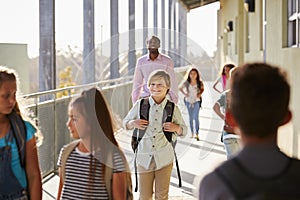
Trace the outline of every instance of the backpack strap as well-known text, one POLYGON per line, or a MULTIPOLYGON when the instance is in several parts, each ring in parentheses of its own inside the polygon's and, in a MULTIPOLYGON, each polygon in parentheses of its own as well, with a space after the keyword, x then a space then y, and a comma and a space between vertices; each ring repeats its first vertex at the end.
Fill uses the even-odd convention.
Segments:
POLYGON ((65 170, 66 162, 70 154, 75 148, 78 144, 79 144, 80 140, 75 140, 70 143, 64 146, 64 149, 61 156, 61 168, 60 170, 62 179, 62 183, 64 183, 65 179, 65 170))
MULTIPOLYGON (((150 106, 149 101, 149 97, 147 97, 140 100, 140 109, 139 113, 140 115, 140 119, 148 120, 149 118, 149 112, 150 106)), ((131 144, 134 151, 135 152, 137 151, 139 142, 140 142, 144 135, 145 135, 146 129, 143 130, 139 129, 134 129, 132 137, 132 141, 131 144)), ((135 192, 137 192, 138 188, 137 168, 136 158, 136 154, 135 153, 134 164, 135 178, 136 180, 135 192)))
MULTIPOLYGON (((172 141, 173 132, 164 131, 164 134, 168 141, 172 144, 175 160, 175 161, 177 172, 178 177, 179 181, 179 187, 183 186, 182 185, 181 177, 178 160, 177 157, 175 149, 175 146, 177 141, 172 141)), ((167 103, 164 109, 163 114, 163 123, 166 122, 172 122, 173 114, 175 106, 176 105, 172 102, 168 100, 167 99, 167 103)))
MULTIPOLYGON (((105 166, 105 170, 104 179, 106 188, 109 196, 109 200, 113 199, 112 198, 112 188, 111 190, 112 182, 113 171, 112 167, 108 166, 109 164, 107 165, 103 165, 105 166)), ((107 163, 109 163, 113 164, 113 156, 111 151, 108 151, 107 160, 106 164, 107 163)))
MULTIPOLYGON (((134 152, 135 152, 140 141, 143 137, 146 131, 146 129, 144 130, 142 130, 135 128, 133 131, 131 143, 132 148, 134 152)), ((139 113, 140 115, 140 119, 143 119, 148 120, 149 116, 149 107, 150 109, 149 99, 147 98, 142 98, 140 102, 140 109, 139 113)))
MULTIPOLYGON (((164 109, 163 114, 163 123, 166 122, 172 122, 173 114, 174 109, 175 105, 174 103, 168 100, 167 101, 167 102, 164 109)), ((164 134, 168 141, 171 142, 172 142, 172 138, 173 132, 164 131, 164 134)))
POLYGON ((15 138, 17 147, 18 149, 19 157, 22 169, 23 168, 25 168, 25 160, 26 142, 27 132, 26 127, 24 121, 20 115, 19 115, 14 111, 8 115, 8 118, 12 129, 13 137, 15 138))
MULTIPOLYGON (((149 120, 149 110, 150 108, 149 97, 145 98, 143 98, 140 103, 140 119, 149 120)), ((139 129, 138 143, 139 141, 140 143, 140 141, 143 137, 145 133, 147 128, 146 128, 143 130, 139 129)))

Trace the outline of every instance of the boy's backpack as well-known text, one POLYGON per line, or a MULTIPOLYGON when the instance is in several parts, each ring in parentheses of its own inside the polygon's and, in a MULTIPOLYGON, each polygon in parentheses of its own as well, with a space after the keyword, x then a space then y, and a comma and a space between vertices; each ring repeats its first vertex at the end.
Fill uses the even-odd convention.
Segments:
MULTIPOLYGON (((143 130, 139 129, 134 129, 131 141, 131 145, 134 152, 136 152, 139 143, 143 137, 146 131, 146 129, 143 130)), ((166 138, 172 145, 174 153, 176 166, 177 170, 177 173, 179 181, 179 187, 181 187, 182 186, 180 173, 178 161, 176 153, 174 149, 177 141, 172 141, 172 138, 173 132, 164 131, 164 134, 166 138)), ((149 118, 149 112, 150 106, 149 101, 149 97, 141 99, 140 106, 140 119, 143 119, 148 120, 149 118)), ((164 122, 172 122, 173 113, 175 105, 174 103, 168 100, 164 108, 163 115, 164 122)), ((134 161, 135 175, 136 183, 135 192, 137 192, 138 188, 137 172, 136 155, 134 161)))
POLYGON ((12 129, 13 137, 15 138, 17 147, 18 149, 19 156, 21 167, 25 169, 25 160, 26 142, 27 132, 26 127, 24 121, 20 115, 13 111, 13 112, 8 115, 8 118, 12 129))
MULTIPOLYGON (((70 143, 64 146, 64 150, 61 157, 61 166, 60 170, 61 174, 62 182, 63 184, 65 180, 65 170, 66 162, 70 154, 75 148, 78 144, 80 140, 75 140, 70 143)), ((112 168, 105 165, 105 173, 104 178, 105 184, 109 197, 109 199, 112 199, 112 192, 111 185, 112 181, 113 169, 112 168)), ((131 177, 131 173, 127 172, 126 171, 127 190, 127 196, 126 200, 133 200, 132 186, 131 177)), ((113 155, 109 155, 108 158, 112 160, 108 160, 108 163, 112 163, 113 155)), ((128 169, 129 171, 129 168, 127 162, 125 162, 127 170, 128 169)), ((112 154, 112 152, 108 152, 111 154, 112 154)))
POLYGON ((230 190, 233 195, 234 195, 234 199, 257 200, 289 200, 300 199, 299 181, 300 179, 300 161, 292 158, 290 159, 289 163, 283 172, 276 176, 267 178, 259 177, 253 175, 244 168, 238 160, 237 158, 233 158, 233 159, 225 163, 220 167, 215 170, 218 176, 230 190))

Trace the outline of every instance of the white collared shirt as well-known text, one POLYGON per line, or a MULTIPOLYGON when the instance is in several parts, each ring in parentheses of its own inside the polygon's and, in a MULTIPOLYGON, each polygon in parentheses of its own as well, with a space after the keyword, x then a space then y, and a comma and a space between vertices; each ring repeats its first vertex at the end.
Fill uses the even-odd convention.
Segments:
MULTIPOLYGON (((174 154, 172 145, 168 141, 165 136, 162 128, 163 116, 163 111, 167 101, 166 97, 161 104, 156 104, 152 97, 149 97, 149 102, 150 106, 149 113, 149 124, 147 128, 144 136, 140 142, 138 147, 137 154, 137 164, 148 170, 152 157, 156 164, 157 170, 173 162, 174 158, 174 154)), ((140 106, 141 99, 136 102, 123 120, 123 124, 126 130, 126 124, 131 120, 138 119, 140 118, 139 114, 140 106)), ((179 125, 182 129, 182 134, 184 137, 187 133, 187 127, 183 119, 180 111, 177 105, 175 104, 173 115, 172 122, 179 125)), ((173 140, 175 142, 177 135, 173 134, 173 140)))

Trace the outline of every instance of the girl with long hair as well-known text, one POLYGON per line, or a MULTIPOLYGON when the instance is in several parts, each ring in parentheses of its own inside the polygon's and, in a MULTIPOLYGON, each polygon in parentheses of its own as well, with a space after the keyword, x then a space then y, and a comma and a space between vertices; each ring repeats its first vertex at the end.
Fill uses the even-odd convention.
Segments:
MULTIPOLYGON (((67 125, 73 136, 79 138, 75 148, 70 153, 64 167, 64 178, 60 170, 60 182, 57 199, 113 199, 120 200, 131 199, 127 195, 127 189, 131 181, 127 182, 128 168, 125 156, 119 147, 114 135, 114 125, 109 108, 102 93, 97 88, 92 88, 88 90, 83 91, 81 95, 70 103, 69 108, 69 118, 67 125), (105 178, 105 172, 110 169, 112 170, 111 179, 108 186, 105 178)), ((57 166, 61 167, 64 150, 68 147, 64 146, 61 150, 57 166)))
POLYGON ((220 76, 220 77, 217 78, 213 85, 213 89, 219 93, 221 93, 226 90, 228 86, 227 85, 229 84, 227 84, 230 77, 229 71, 236 66, 233 64, 225 64, 222 69, 220 76), (220 85, 221 85, 221 89, 220 91, 220 87, 217 86, 220 85))
POLYGON ((188 111, 189 117, 189 122, 192 135, 193 138, 195 134, 195 138, 199 141, 199 112, 202 102, 202 94, 204 90, 204 85, 202 80, 201 79, 199 71, 195 68, 194 67, 189 70, 187 74, 188 74, 187 77, 180 86, 179 89, 184 95, 184 101, 188 111))
POLYGON ((1 157, 0 166, 0 199, 6 200, 7 199, 15 199, 24 200, 29 199, 34 200, 38 200, 42 199, 42 190, 41 175, 39 166, 35 134, 37 133, 36 127, 26 119, 24 120, 26 116, 22 115, 17 100, 17 92, 18 78, 16 72, 11 69, 1 66, 0 67, 0 159, 1 157))

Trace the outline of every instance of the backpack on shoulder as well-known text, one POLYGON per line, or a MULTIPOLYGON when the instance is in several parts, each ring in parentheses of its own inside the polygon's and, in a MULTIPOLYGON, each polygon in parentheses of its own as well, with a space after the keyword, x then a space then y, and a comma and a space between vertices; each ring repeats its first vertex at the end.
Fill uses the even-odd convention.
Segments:
POLYGON ((254 176, 243 167, 237 158, 233 158, 233 159, 225 163, 220 167, 216 169, 217 176, 219 177, 232 193, 235 199, 254 200, 293 200, 300 199, 300 189, 299 191, 300 173, 299 171, 300 167, 300 161, 295 159, 291 158, 287 167, 283 172, 276 176, 267 178, 254 176))
MULTIPOLYGON (((132 148, 134 152, 135 154, 139 146, 138 145, 139 143, 144 136, 146 129, 144 130, 138 129, 134 129, 132 136, 131 143, 132 148)), ((164 134, 166 138, 172 145, 174 153, 176 166, 177 170, 177 173, 179 181, 179 187, 183 186, 182 185, 180 171, 177 157, 174 147, 175 149, 176 143, 178 141, 172 141, 172 136, 174 133, 172 132, 164 131, 164 134)), ((141 99, 140 106, 140 119, 149 120, 149 112, 150 106, 149 101, 149 97, 141 99)), ((164 122, 172 122, 173 115, 175 104, 167 99, 167 102, 164 108, 163 115, 164 122)), ((137 168, 136 157, 135 155, 134 162, 135 175, 136 183, 135 191, 136 193, 138 189, 137 168)))
POLYGON ((21 167, 25 169, 25 160, 26 142, 27 132, 25 123, 21 116, 16 113, 17 112, 13 112, 8 115, 8 117, 12 130, 13 137, 15 138, 19 156, 21 167))

